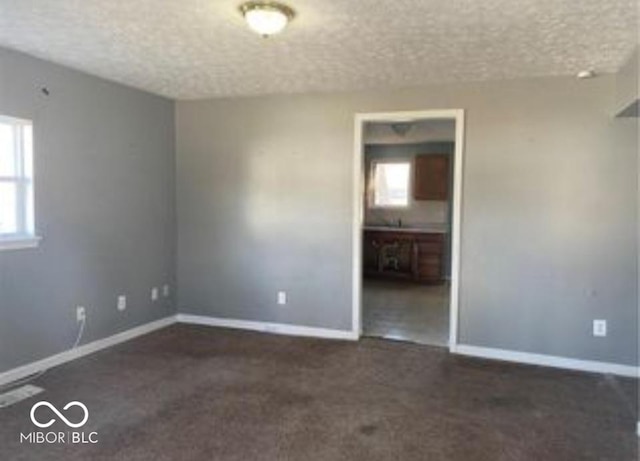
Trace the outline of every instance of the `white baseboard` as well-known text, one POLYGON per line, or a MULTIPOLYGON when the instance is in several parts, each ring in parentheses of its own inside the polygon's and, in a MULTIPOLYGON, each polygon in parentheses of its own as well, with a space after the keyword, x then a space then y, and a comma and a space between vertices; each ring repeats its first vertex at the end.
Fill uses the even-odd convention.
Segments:
POLYGON ((638 378, 640 373, 640 368, 634 366, 612 363, 568 358, 541 354, 528 353, 516 351, 492 348, 481 347, 462 344, 457 344, 451 348, 451 352, 462 355, 513 362, 558 368, 591 372, 611 374, 621 376, 638 378))
POLYGON ((115 334, 111 336, 82 345, 74 349, 71 349, 43 359, 0 373, 0 386, 25 378, 39 372, 62 364, 101 350, 168 326, 176 322, 175 316, 170 316, 115 334))
POLYGON ((247 330, 272 333, 284 335, 346 340, 357 340, 360 335, 350 330, 341 330, 311 327, 287 324, 231 319, 196 315, 184 314, 178 314, 176 317, 178 322, 183 323, 247 330))

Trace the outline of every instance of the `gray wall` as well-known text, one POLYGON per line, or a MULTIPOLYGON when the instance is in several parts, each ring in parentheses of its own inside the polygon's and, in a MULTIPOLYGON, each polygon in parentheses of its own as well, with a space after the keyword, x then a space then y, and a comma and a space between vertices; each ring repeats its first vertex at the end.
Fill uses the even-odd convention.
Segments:
POLYGON ((640 50, 637 45, 633 52, 616 75, 616 82, 615 101, 613 107, 614 114, 622 113, 636 102, 638 98, 638 87, 640 83, 640 74, 637 69, 640 65, 640 50))
POLYGON ((488 83, 444 85, 411 90, 225 99, 177 103, 178 253, 179 308, 181 312, 242 319, 273 321, 340 329, 351 328, 353 128, 355 112, 458 108, 465 108, 467 121, 463 203, 460 341, 467 344, 627 364, 637 364, 636 157, 611 115, 615 90, 612 75, 586 81, 564 78, 546 78, 488 83), (609 337, 595 339, 590 331, 595 317, 609 320, 609 337), (277 289, 290 291, 290 304, 282 309, 274 303, 277 289))
POLYGON ((75 305, 86 305, 88 319, 84 342, 92 341, 174 313, 174 305, 169 298, 151 305, 149 293, 151 287, 174 282, 175 252, 175 222, 174 109, 170 101, 0 48, 0 113, 34 120, 36 228, 43 239, 39 249, 0 251, 0 372, 63 351, 72 345, 77 333, 75 305), (129 308, 121 313, 115 309, 116 295, 125 292, 129 299, 129 308), (50 90, 48 98, 39 91, 44 85, 50 90))
MULTIPOLYGON (((635 155, 637 159, 637 184, 640 184, 640 151, 639 147, 640 141, 640 119, 638 119, 638 103, 640 80, 640 45, 637 44, 633 52, 615 76, 615 98, 612 112, 618 116, 614 124, 617 131, 616 141, 618 149, 628 155, 635 155)), ((640 226, 640 188, 636 187, 636 217, 640 226)), ((636 348, 640 357, 640 340, 636 337, 636 348)), ((637 261, 640 261, 640 245, 637 245, 637 261)), ((640 290, 640 270, 637 271, 638 278, 637 285, 640 290)), ((637 319, 639 333, 640 331, 640 314, 637 319)), ((640 241, 640 228, 636 238, 640 241)), ((640 313, 640 296, 637 307, 640 313)), ((640 41, 640 34, 636 37, 640 41)))

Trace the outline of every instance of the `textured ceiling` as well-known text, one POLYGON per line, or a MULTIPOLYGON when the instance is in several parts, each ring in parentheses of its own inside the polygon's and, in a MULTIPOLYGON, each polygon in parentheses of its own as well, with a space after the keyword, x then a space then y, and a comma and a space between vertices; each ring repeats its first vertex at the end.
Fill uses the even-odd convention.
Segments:
POLYGON ((593 68, 601 72, 616 72, 635 44, 637 0, 287 0, 288 4, 297 10, 297 17, 283 34, 265 40, 248 30, 237 10, 240 0, 0 0, 0 46, 11 48, 139 88, 178 99, 186 99, 216 96, 401 87, 448 81, 468 81, 536 76, 575 74, 580 69, 593 68))

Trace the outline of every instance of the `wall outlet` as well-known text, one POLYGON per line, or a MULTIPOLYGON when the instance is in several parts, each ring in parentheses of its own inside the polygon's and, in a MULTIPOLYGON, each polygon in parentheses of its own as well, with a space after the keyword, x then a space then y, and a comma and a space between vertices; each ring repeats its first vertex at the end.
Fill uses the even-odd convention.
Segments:
POLYGON ((153 287, 151 291, 151 300, 153 301, 157 301, 159 297, 159 291, 157 287, 153 287))
POLYGON ((78 323, 84 322, 86 319, 86 310, 84 306, 77 306, 76 311, 76 318, 78 323))
POLYGON ((120 311, 124 311, 126 308, 127 303, 126 298, 127 297, 123 295, 119 295, 117 299, 117 309, 120 311))
POLYGON ((607 335, 607 320, 597 319, 593 321, 593 335, 597 337, 606 337, 607 335))
POLYGON ((164 284, 162 288, 162 293, 165 298, 170 296, 170 288, 168 284, 164 284))
POLYGON ((277 304, 280 305, 286 305, 287 303, 287 293, 284 291, 278 291, 277 296, 277 304))

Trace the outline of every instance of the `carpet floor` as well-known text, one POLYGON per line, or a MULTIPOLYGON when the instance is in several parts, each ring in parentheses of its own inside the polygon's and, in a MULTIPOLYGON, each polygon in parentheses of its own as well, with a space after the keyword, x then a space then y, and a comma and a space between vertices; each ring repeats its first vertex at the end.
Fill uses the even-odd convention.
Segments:
POLYGON ((638 460, 636 428, 637 381, 629 379, 456 357, 439 348, 373 339, 350 342, 307 339, 184 325, 176 325, 53 369, 32 383, 46 388, 44 394, 0 410, 0 460, 89 460, 166 461, 213 460, 397 461, 424 460, 480 461, 523 460, 541 461, 638 460), (71 430, 48 408, 39 408, 39 420, 58 419, 49 429, 37 429, 28 415, 36 400, 48 400, 71 421, 81 420, 82 412, 77 408, 61 411, 66 403, 78 400, 86 405, 90 416, 85 426, 75 431, 97 432, 98 444, 20 444, 20 432, 71 430))

